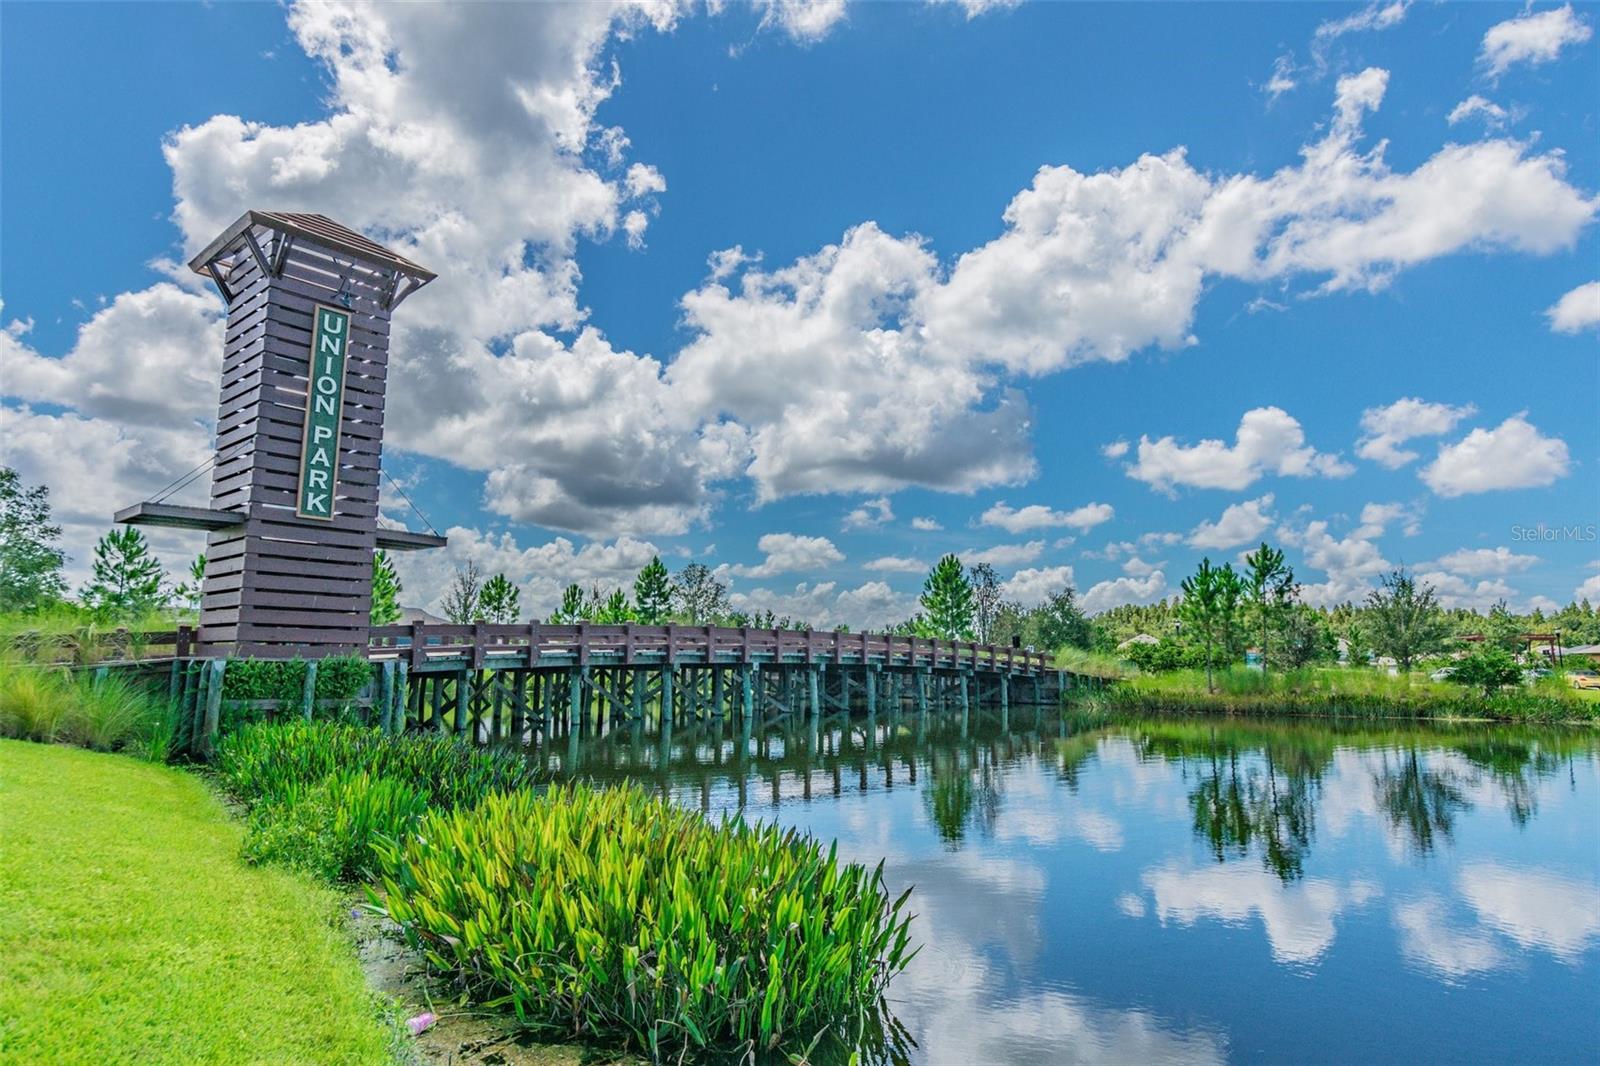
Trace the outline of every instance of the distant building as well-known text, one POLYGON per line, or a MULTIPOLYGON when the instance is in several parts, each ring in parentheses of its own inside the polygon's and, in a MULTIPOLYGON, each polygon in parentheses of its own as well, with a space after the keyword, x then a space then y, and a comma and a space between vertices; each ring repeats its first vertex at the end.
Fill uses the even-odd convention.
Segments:
POLYGON ((422 608, 414 607, 401 607, 399 620, 397 624, 408 625, 418 622, 429 624, 447 624, 447 619, 436 615, 422 608))

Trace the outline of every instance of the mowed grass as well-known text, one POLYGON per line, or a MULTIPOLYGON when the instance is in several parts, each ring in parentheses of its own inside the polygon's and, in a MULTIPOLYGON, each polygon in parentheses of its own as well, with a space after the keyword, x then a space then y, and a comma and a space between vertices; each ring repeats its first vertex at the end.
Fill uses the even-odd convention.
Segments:
POLYGON ((201 780, 166 767, 55 745, 0 739, 0 1063, 376 1063, 392 1061, 392 1028, 365 983, 351 944, 338 923, 340 900, 333 892, 277 868, 244 866, 238 859, 241 832, 201 780))

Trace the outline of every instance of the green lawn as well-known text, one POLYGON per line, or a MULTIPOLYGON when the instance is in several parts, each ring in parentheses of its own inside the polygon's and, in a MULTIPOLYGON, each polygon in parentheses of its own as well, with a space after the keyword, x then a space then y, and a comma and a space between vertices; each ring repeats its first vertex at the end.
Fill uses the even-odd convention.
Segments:
POLYGON ((392 1031, 363 978, 350 942, 339 924, 339 896, 282 870, 239 863, 240 831, 199 778, 169 768, 62 746, 0 741, 0 1063, 375 1063, 391 1061, 392 1031))

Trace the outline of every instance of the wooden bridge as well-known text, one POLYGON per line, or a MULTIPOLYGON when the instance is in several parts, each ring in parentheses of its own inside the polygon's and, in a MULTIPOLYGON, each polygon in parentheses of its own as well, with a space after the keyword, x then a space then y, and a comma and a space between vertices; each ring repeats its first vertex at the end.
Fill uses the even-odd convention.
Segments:
MULTIPOLYGON (((901 709, 992 707, 1055 702, 1069 680, 1043 652, 960 641, 880 634, 678 625, 596 624, 444 625, 419 623, 368 629, 367 656, 377 667, 372 693, 359 701, 372 721, 391 733, 427 727, 466 735, 479 742, 530 738, 535 732, 634 721, 709 720, 731 715, 749 719, 901 709)), ((195 746, 203 751, 218 728, 227 658, 211 658, 193 628, 140 635, 141 660, 147 667, 170 663, 171 692, 183 708, 195 746), (173 654, 153 659, 147 652, 168 646, 173 654)), ((301 714, 312 713, 317 659, 309 663, 301 714)))

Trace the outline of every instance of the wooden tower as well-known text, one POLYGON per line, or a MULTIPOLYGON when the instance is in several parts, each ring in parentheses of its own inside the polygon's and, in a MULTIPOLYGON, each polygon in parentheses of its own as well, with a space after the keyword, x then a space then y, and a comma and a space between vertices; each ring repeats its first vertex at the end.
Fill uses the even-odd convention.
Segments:
POLYGON ((401 550, 443 546, 444 537, 378 528, 379 488, 391 314, 404 298, 434 278, 435 274, 322 215, 249 211, 193 258, 190 268, 214 281, 228 306, 209 508, 144 503, 118 513, 119 522, 207 529, 208 534, 198 654, 282 658, 356 653, 366 647, 374 549, 401 550))

